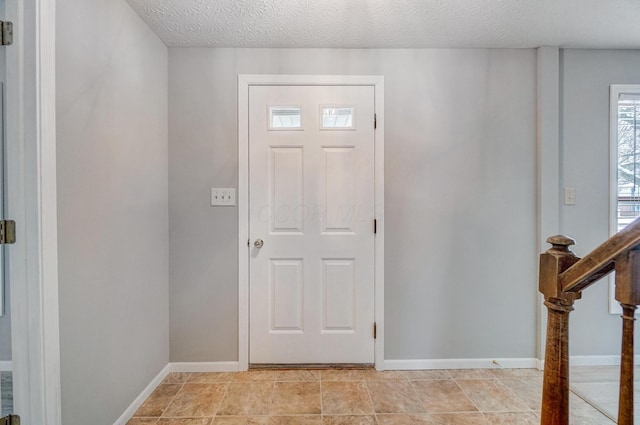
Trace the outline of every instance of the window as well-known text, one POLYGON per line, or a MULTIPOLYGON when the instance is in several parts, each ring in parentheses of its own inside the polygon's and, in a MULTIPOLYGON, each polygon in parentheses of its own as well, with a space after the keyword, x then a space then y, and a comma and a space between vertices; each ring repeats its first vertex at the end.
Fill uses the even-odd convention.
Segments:
POLYGON ((354 124, 354 107, 350 106, 321 106, 321 129, 328 130, 336 130, 355 129, 354 124))
POLYGON ((612 233, 616 233, 640 216, 640 85, 634 92, 627 87, 612 86, 612 114, 611 118, 612 143, 611 150, 615 155, 615 163, 612 159, 612 172, 615 184, 613 200, 615 204, 613 214, 612 233))
POLYGON ((302 129, 301 124, 301 107, 286 106, 284 107, 276 106, 269 106, 269 130, 280 130, 293 129, 297 130, 302 129))
MULTIPOLYGON (((610 234, 615 234, 640 216, 640 85, 612 85, 610 91, 610 180, 611 184, 610 195, 610 234)), ((610 277, 609 313, 619 315, 622 311, 618 303, 615 299, 615 277, 610 277)))

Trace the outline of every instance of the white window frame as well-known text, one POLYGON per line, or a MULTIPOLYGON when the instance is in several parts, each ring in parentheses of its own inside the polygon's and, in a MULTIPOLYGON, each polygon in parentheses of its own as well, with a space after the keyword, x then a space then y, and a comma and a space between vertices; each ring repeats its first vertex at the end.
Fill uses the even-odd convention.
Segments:
MULTIPOLYGON (((617 231, 618 185, 617 171, 618 163, 618 101, 621 94, 636 94, 640 95, 640 85, 615 84, 610 86, 610 116, 609 120, 610 134, 610 194, 609 198, 610 202, 609 219, 610 223, 610 236, 614 235, 617 231)), ((622 309, 615 298, 615 273, 612 273, 609 279, 609 313, 617 315, 622 314, 622 309)))

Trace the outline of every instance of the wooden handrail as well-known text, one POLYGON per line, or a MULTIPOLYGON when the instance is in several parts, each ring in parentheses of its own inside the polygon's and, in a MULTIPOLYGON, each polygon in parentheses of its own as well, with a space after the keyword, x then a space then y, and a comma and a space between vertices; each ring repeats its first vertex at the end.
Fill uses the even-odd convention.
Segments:
POLYGON ((623 311, 623 326, 618 420, 618 425, 634 425, 634 330, 635 312, 640 303, 640 217, 627 227, 610 238, 582 259, 576 257, 569 247, 575 243, 573 239, 560 235, 548 238, 547 242, 551 243, 553 247, 540 255, 539 290, 544 296, 548 313, 542 402, 541 411, 541 425, 569 425, 569 315, 576 300, 581 298, 582 291, 612 271, 616 271, 615 299, 621 304, 623 311))
POLYGON ((635 248, 640 247, 640 218, 638 218, 622 230, 597 247, 593 251, 560 274, 560 283, 563 292, 579 292, 585 289, 614 270, 615 266, 615 259, 622 254, 635 248))

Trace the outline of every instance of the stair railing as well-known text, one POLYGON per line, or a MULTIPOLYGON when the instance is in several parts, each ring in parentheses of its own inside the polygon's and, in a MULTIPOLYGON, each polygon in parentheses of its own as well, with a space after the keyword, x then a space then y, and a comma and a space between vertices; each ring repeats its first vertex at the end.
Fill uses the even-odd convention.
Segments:
POLYGON ((618 425, 633 425, 634 345, 633 339, 635 310, 640 303, 640 218, 603 243, 581 260, 568 248, 576 242, 569 237, 558 235, 546 239, 553 246, 540 256, 539 291, 543 294, 548 313, 541 421, 541 425, 569 425, 569 314, 573 309, 574 301, 581 298, 581 292, 609 273, 615 270, 615 297, 622 307, 622 315, 623 323, 618 421, 618 425))

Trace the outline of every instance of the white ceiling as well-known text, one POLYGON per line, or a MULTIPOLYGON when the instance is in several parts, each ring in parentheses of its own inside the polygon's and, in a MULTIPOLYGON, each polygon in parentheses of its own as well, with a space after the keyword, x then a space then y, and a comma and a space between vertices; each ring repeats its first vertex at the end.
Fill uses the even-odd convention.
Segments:
POLYGON ((127 0, 130 4, 168 46, 253 47, 320 47, 343 48, 453 47, 535 47, 543 45, 596 48, 640 48, 640 0, 127 0))

